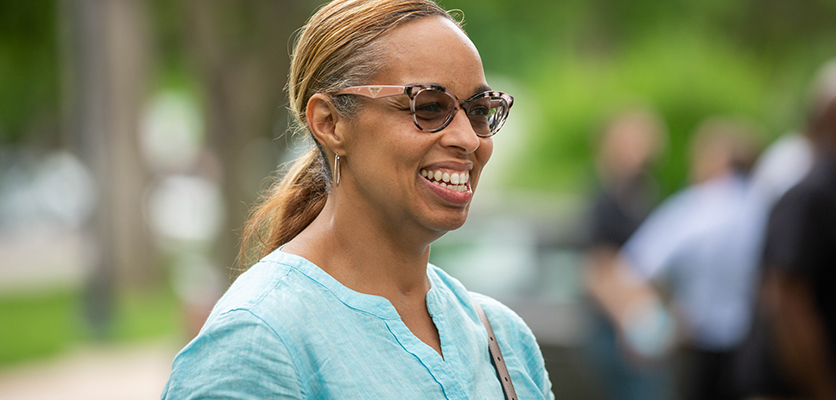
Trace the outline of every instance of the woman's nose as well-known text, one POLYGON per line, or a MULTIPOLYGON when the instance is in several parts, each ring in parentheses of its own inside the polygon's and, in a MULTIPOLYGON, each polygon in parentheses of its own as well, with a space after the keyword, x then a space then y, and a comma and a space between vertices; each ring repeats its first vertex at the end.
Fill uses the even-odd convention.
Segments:
POLYGON ((473 128, 468 117, 465 110, 457 108, 454 114, 453 119, 448 126, 441 131, 443 135, 441 140, 441 144, 447 147, 458 147, 463 153, 468 154, 477 150, 481 143, 479 138, 473 128))

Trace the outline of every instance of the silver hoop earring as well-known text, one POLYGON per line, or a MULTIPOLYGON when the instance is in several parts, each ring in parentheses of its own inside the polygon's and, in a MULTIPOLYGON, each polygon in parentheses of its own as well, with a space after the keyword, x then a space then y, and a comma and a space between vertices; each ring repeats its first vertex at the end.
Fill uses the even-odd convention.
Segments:
POLYGON ((334 172, 334 185, 338 185, 340 181, 340 167, 339 160, 340 162, 340 157, 339 155, 335 155, 334 172))

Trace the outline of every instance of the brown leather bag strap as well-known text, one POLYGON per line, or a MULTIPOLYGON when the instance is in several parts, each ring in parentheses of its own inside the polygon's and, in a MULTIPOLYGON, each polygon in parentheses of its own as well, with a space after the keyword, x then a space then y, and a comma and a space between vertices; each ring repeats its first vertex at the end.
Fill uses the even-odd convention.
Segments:
POLYGON ((518 400, 512 382, 490 323, 484 311, 479 303, 474 298, 473 303, 479 317, 487 332, 488 338, 489 350, 492 362, 497 372, 498 377, 502 386, 506 400, 518 400))

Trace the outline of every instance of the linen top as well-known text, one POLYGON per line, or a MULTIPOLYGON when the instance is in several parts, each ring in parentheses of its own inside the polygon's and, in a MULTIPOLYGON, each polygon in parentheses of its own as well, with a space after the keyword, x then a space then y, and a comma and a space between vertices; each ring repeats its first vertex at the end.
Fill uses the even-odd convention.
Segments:
POLYGON ((504 395, 490 359, 486 332, 472 305, 473 300, 479 301, 491 322, 519 399, 554 399, 540 350, 531 331, 517 314, 489 297, 470 293, 456 280, 431 264, 426 269, 432 286, 426 296, 427 307, 439 333, 443 357, 411 333, 389 301, 383 297, 359 293, 344 286, 317 266, 301 257, 276 250, 240 276, 218 302, 200 332, 176 357, 161 399, 229 398, 239 399, 503 399, 504 395))

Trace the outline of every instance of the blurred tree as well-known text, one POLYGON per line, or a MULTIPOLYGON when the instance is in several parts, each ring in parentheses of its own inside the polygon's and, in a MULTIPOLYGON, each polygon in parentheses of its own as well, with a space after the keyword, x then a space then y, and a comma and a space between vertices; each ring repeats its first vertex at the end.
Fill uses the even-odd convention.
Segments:
POLYGON ((304 24, 312 6, 311 2, 260 0, 252 0, 232 2, 220 1, 184 0, 180 7, 183 18, 185 53, 195 62, 189 66, 196 73, 206 96, 206 123, 209 146, 219 157, 224 167, 222 184, 227 206, 227 220, 216 252, 221 266, 232 268, 239 243, 236 231, 241 227, 257 194, 250 182, 263 182, 265 177, 276 168, 279 155, 286 150, 284 146, 272 146, 275 152, 253 152, 254 145, 260 146, 284 132, 286 120, 282 105, 286 103, 283 89, 286 81, 291 43, 288 39, 298 27, 304 24))
POLYGON ((123 1, 103 2, 95 0, 75 0, 60 3, 61 24, 67 34, 64 40, 64 82, 66 137, 67 144, 91 169, 98 186, 98 202, 95 216, 89 227, 97 241, 98 256, 90 277, 86 304, 96 335, 107 335, 116 284, 149 284, 156 280, 155 258, 142 213, 143 192, 150 178, 140 159, 138 140, 138 116, 146 85, 149 60, 147 33, 147 14, 143 2, 123 1))

